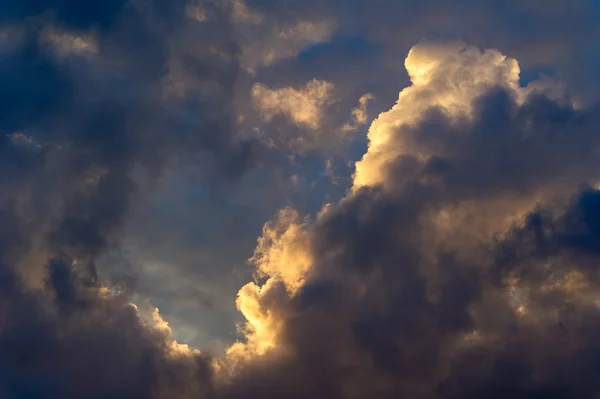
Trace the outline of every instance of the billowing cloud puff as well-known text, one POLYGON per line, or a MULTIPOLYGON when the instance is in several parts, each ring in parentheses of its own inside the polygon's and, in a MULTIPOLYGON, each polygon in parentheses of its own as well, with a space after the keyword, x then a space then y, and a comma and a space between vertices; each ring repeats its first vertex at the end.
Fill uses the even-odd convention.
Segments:
MULTIPOLYGON (((337 100, 335 86, 327 81, 313 79, 299 88, 291 87, 272 89, 261 83, 254 84, 251 91, 251 97, 255 111, 257 112, 261 123, 255 128, 261 139, 266 145, 296 152, 315 151, 327 152, 334 149, 351 137, 348 131, 353 131, 360 125, 356 119, 352 121, 352 129, 347 122, 343 127, 338 120, 331 115, 337 100)), ((368 100, 363 99, 355 113, 354 119, 366 117, 364 109, 368 100)))
POLYGON ((271 89, 259 83, 255 84, 252 89, 252 96, 255 105, 264 120, 269 121, 279 114, 284 115, 294 123, 315 130, 319 128, 323 116, 324 108, 330 102, 334 86, 327 81, 312 80, 303 87, 299 89, 291 88, 271 89))
POLYGON ((356 166, 355 187, 385 183, 384 171, 387 163, 405 155, 410 155, 420 160, 427 161, 432 157, 438 155, 439 149, 427 141, 420 142, 418 137, 413 137, 411 128, 428 116, 426 111, 435 110, 452 120, 458 118, 472 118, 473 107, 480 96, 495 88, 506 89, 512 94, 519 91, 519 67, 516 60, 508 58, 495 50, 482 51, 477 48, 468 46, 460 41, 446 45, 432 43, 417 45, 411 49, 404 63, 413 84, 401 92, 397 104, 389 111, 382 113, 374 122, 369 130, 369 151, 356 166))
POLYGON ((256 266, 260 277, 274 277, 282 281, 288 290, 293 293, 304 283, 305 276, 309 269, 312 262, 310 251, 307 247, 309 243, 306 230, 307 220, 300 220, 299 214, 291 209, 281 211, 277 220, 266 224, 263 229, 263 234, 259 239, 254 256, 251 260, 256 266))
POLYGON ((334 85, 327 81, 313 79, 299 88, 287 87, 272 89, 261 83, 255 83, 251 90, 251 96, 254 107, 263 123, 261 127, 255 128, 267 145, 299 152, 311 151, 334 152, 345 144, 356 138, 354 133, 368 122, 367 105, 375 97, 370 93, 363 94, 358 100, 357 106, 351 109, 349 117, 345 119, 335 111, 339 110, 339 99, 334 85))

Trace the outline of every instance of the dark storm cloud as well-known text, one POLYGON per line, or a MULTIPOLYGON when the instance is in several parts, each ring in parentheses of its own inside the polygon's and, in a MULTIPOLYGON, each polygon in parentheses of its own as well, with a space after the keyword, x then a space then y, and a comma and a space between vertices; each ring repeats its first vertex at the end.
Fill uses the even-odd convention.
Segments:
POLYGON ((151 329, 142 322, 137 312, 125 296, 111 296, 103 294, 93 280, 83 279, 71 270, 71 264, 55 258, 49 265, 49 277, 43 292, 31 292, 23 287, 11 269, 5 266, 0 267, 2 289, 0 296, 2 328, 0 335, 0 397, 7 398, 154 398, 191 397, 210 390, 210 369, 206 359, 200 356, 176 357, 169 352, 169 339, 163 331, 151 329))
POLYGON ((100 251, 110 230, 120 223, 135 189, 130 173, 134 166, 142 166, 154 180, 169 159, 212 157, 218 173, 238 174, 247 167, 252 154, 251 144, 233 142, 230 122, 232 87, 237 75, 236 46, 228 36, 227 25, 222 25, 220 42, 199 42, 196 38, 206 33, 206 29, 185 15, 185 4, 179 2, 136 5, 113 2, 85 5, 74 2, 35 2, 31 4, 19 2, 9 5, 8 22, 24 30, 21 40, 2 54, 0 119, 5 178, 24 186, 29 180, 34 191, 42 185, 47 193, 27 197, 33 208, 41 212, 51 209, 65 215, 45 215, 53 218, 52 241, 57 248, 85 246, 78 252, 93 256, 100 251), (93 55, 80 54, 76 47, 64 58, 57 56, 52 42, 41 40, 50 25, 64 35, 89 35, 95 50, 93 55), (167 76, 171 81, 180 79, 211 83, 211 93, 193 92, 170 96, 165 94, 167 76), (223 50, 221 59, 207 55, 207 47, 223 50), (176 61, 179 68, 174 73, 168 68, 176 61), (29 144, 15 142, 20 137, 25 137, 29 144))
MULTIPOLYGON (((519 398, 542 397, 595 397, 600 389, 596 380, 598 370, 596 364, 600 352, 593 338, 598 332, 599 311, 596 303, 585 300, 586 290, 597 290, 598 282, 597 256, 598 244, 597 218, 599 191, 592 189, 585 189, 574 198, 564 214, 558 217, 543 209, 533 212, 523 227, 514 230, 506 241, 499 246, 492 270, 505 277, 510 274, 518 276, 523 288, 532 290, 533 303, 528 305, 537 319, 523 324, 511 317, 506 319, 502 338, 491 345, 466 353, 464 357, 453 360, 452 371, 438 388, 452 398, 491 397, 514 397, 519 398), (556 290, 548 289, 548 285, 562 280, 565 285, 556 290), (565 276, 584 276, 581 281, 569 281, 565 276)), ((498 326, 491 323, 493 317, 501 319, 500 309, 496 308, 497 313, 481 319, 483 328, 498 330, 498 326)), ((501 281, 492 276, 491 283, 496 284, 501 281)))
POLYGON ((134 172, 155 183, 169 162, 185 162, 210 170, 215 182, 241 174, 252 163, 252 144, 235 142, 231 125, 232 90, 238 71, 237 50, 225 18, 220 18, 216 7, 213 22, 202 26, 186 15, 184 2, 76 2, 4 2, 0 28, 14 42, 1 42, 0 53, 0 282, 0 398, 152 398, 193 397, 210 388, 210 366, 205 356, 174 351, 171 334, 160 325, 154 327, 143 320, 126 293, 111 293, 98 278, 93 262, 105 250, 139 195, 134 172), (199 82, 193 91, 171 94, 168 84, 199 82), (217 29, 219 38, 207 40, 206 34, 217 29))

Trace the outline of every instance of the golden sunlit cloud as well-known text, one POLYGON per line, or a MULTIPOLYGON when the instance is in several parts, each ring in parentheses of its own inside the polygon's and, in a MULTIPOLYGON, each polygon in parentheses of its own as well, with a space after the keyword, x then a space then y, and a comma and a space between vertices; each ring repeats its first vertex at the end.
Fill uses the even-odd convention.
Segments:
POLYGON ((375 98, 371 93, 367 93, 360 97, 359 101, 359 105, 352 110, 351 115, 351 121, 345 124, 342 128, 343 131, 354 131, 360 127, 366 124, 368 120, 367 107, 369 102, 375 98))
POLYGON ((404 63, 413 84, 402 91, 395 106, 390 110, 381 114, 372 124, 368 132, 369 146, 368 151, 356 165, 356 173, 354 179, 354 189, 379 184, 386 185, 385 170, 390 162, 404 155, 410 155, 423 162, 439 153, 440 149, 415 140, 411 135, 410 127, 416 124, 425 116, 427 111, 437 107, 452 119, 469 117, 472 111, 473 101, 492 88, 499 87, 514 91, 519 89, 519 67, 517 61, 506 57, 496 50, 487 50, 483 51, 460 42, 450 43, 430 43, 418 44, 411 49, 404 63))
POLYGON ((271 89, 264 85, 259 83, 254 85, 251 93, 254 104, 264 121, 270 121, 276 116, 280 114, 289 118, 292 123, 315 130, 319 128, 323 117, 324 107, 328 105, 332 100, 332 95, 334 87, 331 83, 320 80, 312 80, 303 87, 299 89, 289 87, 278 89, 271 89))

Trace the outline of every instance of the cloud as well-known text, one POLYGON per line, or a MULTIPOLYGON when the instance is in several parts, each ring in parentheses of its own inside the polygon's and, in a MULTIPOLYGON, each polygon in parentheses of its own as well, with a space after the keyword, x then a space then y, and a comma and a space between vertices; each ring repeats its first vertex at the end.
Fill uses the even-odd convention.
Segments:
MULTIPOLYGON (((254 84, 251 90, 251 100, 260 120, 253 122, 257 124, 254 130, 258 133, 258 137, 268 146, 299 153, 314 152, 335 152, 353 137, 348 133, 354 129, 348 129, 348 124, 341 125, 334 108, 338 104, 336 89, 334 85, 326 81, 313 79, 299 88, 291 87, 285 87, 274 89, 260 83, 254 84)), ((251 113, 249 118, 244 121, 249 124, 253 121, 251 113)), ((357 109, 357 115, 362 117, 361 110, 357 109)))
POLYGON ((59 54, 67 55, 72 54, 88 54, 92 55, 98 52, 97 44, 91 36, 79 36, 68 33, 64 33, 56 30, 51 27, 44 30, 40 37, 40 40, 45 43, 52 45, 59 54))
POLYGON ((276 221, 268 223, 264 226, 262 235, 259 240, 254 256, 251 260, 256 266, 260 277, 269 276, 279 278, 289 291, 293 293, 303 285, 305 276, 309 269, 312 262, 311 253, 307 251, 308 239, 302 239, 308 220, 300 220, 298 213, 291 209, 281 210, 276 221))
POLYGON ((259 14, 250 10, 246 4, 244 0, 233 0, 232 3, 232 17, 235 22, 242 23, 248 23, 257 24, 263 21, 263 17, 259 14))
POLYGON ((247 319, 247 343, 238 343, 228 355, 237 360, 234 376, 220 390, 225 397, 382 397, 447 398, 508 396, 518 398, 549 395, 594 395, 600 388, 594 381, 592 364, 600 353, 591 338, 597 333, 598 307, 595 278, 597 191, 580 187, 596 179, 597 139, 595 109, 576 109, 565 99, 558 99, 518 86, 518 63, 494 50, 481 51, 461 43, 416 45, 406 59, 414 84, 402 92, 397 106, 374 121, 369 134, 370 147, 355 177, 355 188, 339 203, 325 206, 314 222, 281 224, 281 218, 267 225, 259 243, 257 268, 270 277, 262 284, 253 283, 240 290, 238 306, 247 319), (301 269, 302 283, 287 291, 283 272, 294 273, 301 269), (484 227, 493 234, 461 237, 475 226, 484 227), (452 222, 445 232, 437 215, 445 211, 452 222), (268 262, 280 258, 279 268, 268 262), (585 357, 575 348, 587 348, 585 357), (386 162, 374 162, 379 155, 386 162))
POLYGON ((312 80, 300 89, 291 88, 271 89, 259 83, 255 84, 252 89, 252 96, 256 107, 265 121, 271 121, 277 114, 282 114, 289 118, 293 123, 315 130, 319 128, 323 116, 324 108, 332 99, 331 99, 334 88, 329 82, 316 80, 312 80))
MULTIPOLYGON (((339 153, 340 149, 356 138, 354 134, 359 128, 367 123, 367 104, 375 98, 369 93, 364 94, 359 98, 357 106, 350 111, 350 118, 345 120, 339 113, 340 103, 335 85, 329 82, 322 80, 313 79, 299 88, 287 87, 272 89, 261 83, 255 83, 251 90, 251 99, 261 121, 255 129, 267 145, 300 153, 304 153, 309 151, 327 153, 339 153)), ((243 121, 248 123, 252 118, 243 121)))
POLYGON ((413 84, 402 91, 395 106, 378 117, 369 128, 369 150, 356 165, 354 189, 366 186, 380 185, 396 191, 416 181, 437 188, 437 181, 444 185, 448 197, 477 181, 477 190, 471 189, 473 198, 459 198, 430 217, 441 231, 456 238, 456 229, 475 214, 487 213, 486 222, 471 223, 467 229, 461 228, 465 240, 488 239, 498 232, 498 225, 506 228, 535 207, 537 203, 551 196, 570 195, 577 185, 594 179, 591 166, 597 146, 586 128, 573 126, 576 114, 566 94, 561 94, 560 85, 545 81, 535 81, 522 88, 519 84, 519 67, 516 60, 508 58, 495 50, 481 51, 457 41, 445 46, 429 43, 416 45, 406 58, 406 66, 413 84), (478 153, 472 155, 470 147, 478 147, 478 153), (492 122, 492 115, 499 115, 498 123, 492 122), (490 122, 481 116, 490 113, 490 122), (454 174, 453 182, 445 180, 454 174), (543 123, 544 117, 554 122, 543 123), (556 134, 543 133, 549 129, 556 134), (558 134, 569 130, 569 135, 558 134))
POLYGON ((2 276, 2 293, 0 297, 2 312, 0 340, 0 390, 5 397, 29 396, 34 397, 106 397, 110 396, 163 397, 190 397, 200 394, 210 386, 210 370, 208 358, 176 344, 171 337, 169 329, 156 311, 148 322, 140 316, 135 306, 130 304, 126 295, 114 292, 71 271, 69 260, 54 259, 49 264, 49 277, 43 290, 31 291, 22 286, 10 269, 4 265, 0 269, 2 276))
POLYGON ((285 59, 295 57, 305 48, 315 43, 326 41, 330 38, 335 27, 333 21, 323 18, 319 18, 282 20, 276 16, 265 14, 248 6, 245 0, 233 0, 231 4, 231 17, 237 32, 242 39, 242 53, 241 62, 243 67, 253 74, 257 68, 268 66, 285 59))
POLYGON ((367 108, 369 101, 373 100, 374 96, 370 93, 367 93, 360 97, 358 106, 352 109, 351 116, 352 114, 352 120, 344 125, 342 129, 345 131, 353 131, 357 129, 361 126, 367 123, 368 119, 367 108))
POLYGON ((386 168, 386 162, 407 155, 425 161, 436 155, 435 142, 419 141, 419 137, 414 138, 410 136, 412 126, 419 123, 419 119, 428 116, 427 111, 439 106, 438 112, 445 118, 472 118, 472 108, 477 98, 493 88, 502 88, 515 92, 519 91, 519 68, 517 62, 504 56, 494 49, 483 52, 473 47, 466 47, 464 43, 458 42, 449 45, 427 44, 412 47, 404 64, 413 84, 401 92, 397 103, 391 110, 381 114, 369 128, 369 149, 361 161, 356 164, 355 187, 385 183, 382 173, 386 168), (403 134, 405 128, 407 133, 403 134))

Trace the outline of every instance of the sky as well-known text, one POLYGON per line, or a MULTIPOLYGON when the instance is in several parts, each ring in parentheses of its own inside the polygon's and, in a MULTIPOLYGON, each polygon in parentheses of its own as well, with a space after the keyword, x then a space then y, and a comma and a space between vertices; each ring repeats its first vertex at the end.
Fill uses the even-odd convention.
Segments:
POLYGON ((94 0, 4 0, 0 2, 0 399, 374 399, 559 399, 600 397, 600 69, 600 2, 593 0, 94 0))

